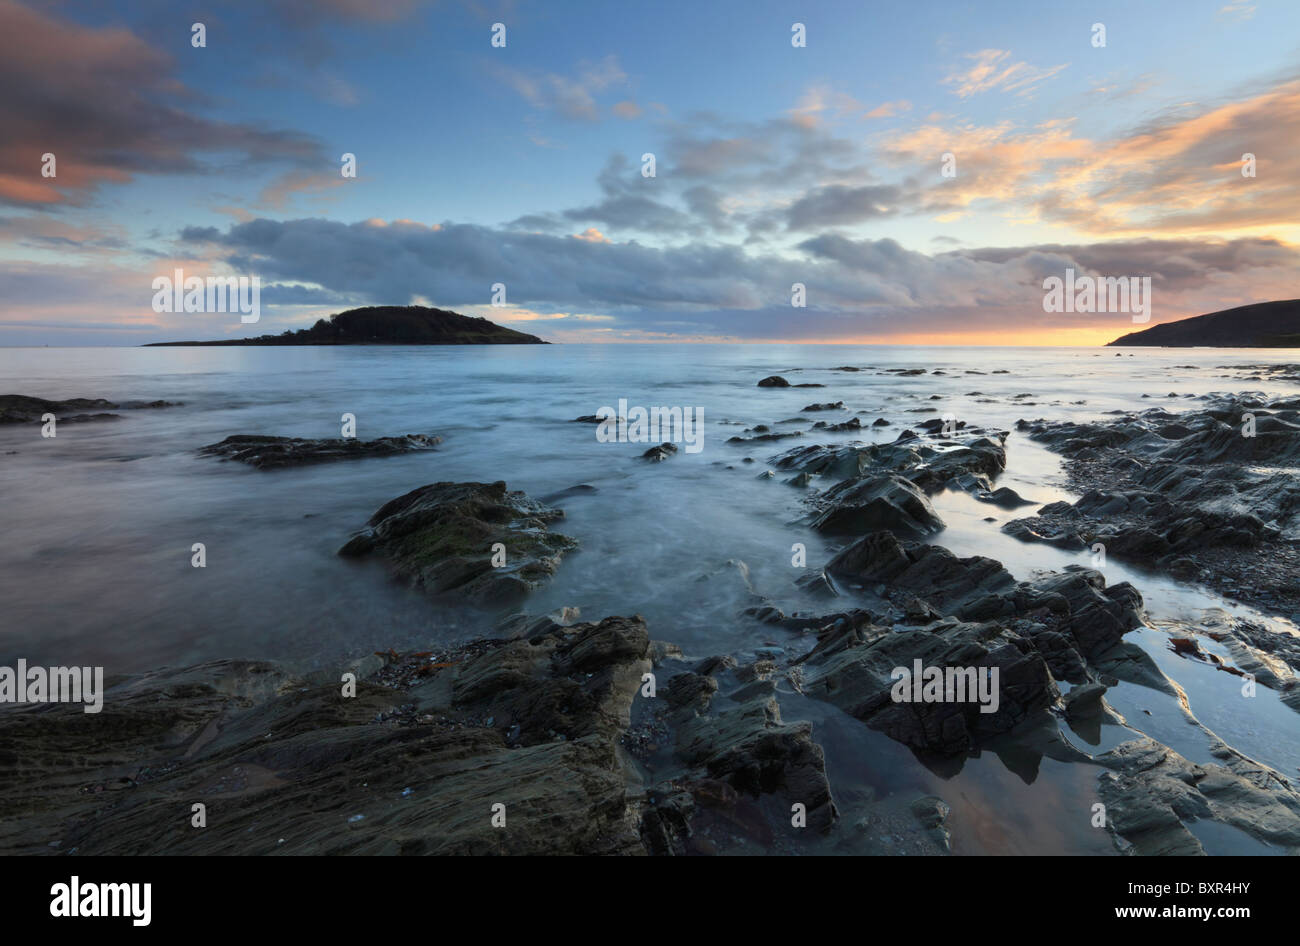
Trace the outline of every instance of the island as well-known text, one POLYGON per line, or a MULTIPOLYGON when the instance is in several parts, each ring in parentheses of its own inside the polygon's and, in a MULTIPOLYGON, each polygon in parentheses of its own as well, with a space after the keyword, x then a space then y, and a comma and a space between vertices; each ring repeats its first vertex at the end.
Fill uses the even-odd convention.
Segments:
POLYGON ((1123 336, 1111 342, 1107 346, 1126 347, 1133 346, 1283 348, 1300 347, 1300 298, 1251 304, 1162 324, 1123 336))
POLYGON ((216 346, 371 345, 466 345, 489 344, 550 344, 537 337, 498 325, 484 318, 466 316, 452 311, 422 306, 369 306, 344 311, 319 320, 310 328, 274 335, 206 341, 186 341, 153 343, 143 347, 216 346))

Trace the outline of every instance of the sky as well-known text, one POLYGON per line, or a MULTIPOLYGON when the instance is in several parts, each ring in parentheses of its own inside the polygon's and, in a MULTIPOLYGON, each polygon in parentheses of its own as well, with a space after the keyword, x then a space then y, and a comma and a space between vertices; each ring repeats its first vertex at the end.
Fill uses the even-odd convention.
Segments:
POLYGON ((278 333, 360 304, 431 305, 488 318, 554 342, 766 342, 1096 346, 1138 328, 1128 312, 1045 312, 1044 279, 1075 274, 1151 279, 1151 325, 1256 301, 1300 297, 1300 2, 1293 0, 1023 2, 708 2, 324 0, 0 2, 0 345, 120 345, 278 333), (244 325, 236 314, 155 312, 153 280, 179 269, 187 276, 257 276, 261 285, 261 320, 244 325))

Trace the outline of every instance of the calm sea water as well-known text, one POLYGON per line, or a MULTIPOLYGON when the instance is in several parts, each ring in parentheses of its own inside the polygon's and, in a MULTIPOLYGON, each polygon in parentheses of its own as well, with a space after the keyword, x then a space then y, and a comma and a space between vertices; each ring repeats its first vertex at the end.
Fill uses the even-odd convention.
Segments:
MULTIPOLYGON (((808 605, 794 595, 791 545, 805 542, 810 566, 825 561, 829 547, 797 520, 802 490, 758 476, 768 458, 797 443, 894 439, 904 426, 950 412, 969 424, 1011 429, 1018 418, 1100 418, 1106 411, 1191 407, 1184 396, 1263 386, 1233 380, 1221 366, 1286 360, 1286 352, 1227 350, 998 349, 822 346, 558 345, 403 348, 0 349, 0 388, 7 394, 185 402, 167 410, 125 410, 120 421, 61 425, 56 438, 42 439, 38 424, 0 428, 0 479, 5 525, 0 551, 0 660, 104 666, 109 674, 224 657, 272 658, 307 668, 383 648, 419 648, 491 632, 486 616, 448 609, 389 579, 380 563, 339 559, 336 549, 384 502, 417 486, 441 480, 504 481, 536 497, 586 483, 598 491, 559 502, 568 517, 555 528, 580 540, 551 585, 528 600, 530 612, 577 604, 586 619, 640 612, 656 637, 677 642, 693 657, 751 649, 786 634, 734 620, 747 592, 732 570, 698 581, 733 558, 747 563, 754 588, 789 611, 808 605), (336 438, 342 413, 355 414, 358 438, 428 432, 445 438, 436 452, 267 472, 195 455, 196 448, 237 433, 336 438), (704 412, 704 449, 653 465, 637 459, 648 445, 598 443, 594 426, 570 422, 624 397, 630 405, 696 407, 704 412), (795 417, 809 402, 842 401, 866 423, 882 415, 894 426, 762 445, 725 443, 745 427, 795 417), (825 388, 758 389, 758 379, 776 373, 825 388), (207 568, 191 568, 192 544, 206 545, 207 568), (927 369, 912 378, 878 373, 890 367, 927 369)), ((1226 697, 1227 673, 1205 678, 1178 659, 1166 670, 1188 676, 1198 718, 1237 746, 1296 774, 1294 713, 1268 709, 1243 720, 1226 697)), ((935 501, 949 528, 933 540, 959 553, 999 558, 1017 577, 1085 558, 1012 540, 997 531, 1007 512, 949 492, 935 501)), ((1194 620, 1202 607, 1229 606, 1211 594, 1111 562, 1106 578, 1135 582, 1155 619, 1194 620)), ((999 482, 1038 502, 1065 498, 1057 458, 1013 432, 1008 441, 1009 467, 999 482)), ((1001 766, 970 764, 962 777, 973 796, 1022 794, 1001 766)), ((1033 847, 1031 825, 1005 825, 966 828, 1033 847)), ((831 765, 853 772, 853 751, 833 752, 840 721, 822 721, 831 765)), ((1170 724, 1170 743, 1189 755, 1188 735, 1170 724)), ((1069 766, 1051 801, 1057 805, 1079 769, 1069 766)), ((1268 391, 1295 393, 1296 385, 1268 384, 1268 391)), ((865 739, 857 723, 844 740, 865 739)))

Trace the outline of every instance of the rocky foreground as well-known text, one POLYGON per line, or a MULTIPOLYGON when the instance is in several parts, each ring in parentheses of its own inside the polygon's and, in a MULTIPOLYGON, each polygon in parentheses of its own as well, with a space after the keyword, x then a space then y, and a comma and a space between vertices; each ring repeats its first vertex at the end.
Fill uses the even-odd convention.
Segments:
MULTIPOLYGON (((1192 717, 1178 687, 1127 634, 1144 626, 1143 599, 1135 588, 1079 566, 1018 581, 995 559, 958 556, 926 540, 944 527, 929 497, 952 488, 1007 509, 1026 502, 993 482, 1006 465, 1006 432, 928 422, 888 443, 802 446, 770 458, 770 465, 808 489, 806 525, 844 543, 794 583, 826 607, 786 614, 780 598, 757 594, 737 620, 786 635, 788 643, 735 654, 690 655, 634 614, 581 622, 575 609, 504 618, 490 636, 427 653, 383 653, 302 678, 271 664, 228 661, 113 680, 99 715, 56 704, 0 712, 0 849, 8 853, 453 853, 690 854, 831 851, 943 854, 952 849, 945 800, 921 796, 902 807, 870 803, 849 819, 840 811, 815 725, 782 711, 810 700, 900 744, 935 772, 952 774, 987 749, 1030 782, 1045 759, 1093 767, 1107 833, 1120 853, 1204 854, 1190 823, 1216 821, 1274 848, 1300 853, 1300 794, 1290 778, 1228 747, 1192 717), (1105 694, 1124 683, 1167 694, 1204 735, 1212 761, 1192 762, 1134 728, 1109 751, 1087 754, 1102 728, 1128 726, 1105 694), (998 673, 996 703, 950 700, 899 701, 894 671, 917 663, 998 673)), ((1025 424, 1027 431, 1065 453, 1076 476, 1104 476, 1109 492, 1011 524, 1013 533, 1034 541, 1109 542, 1116 555, 1151 555, 1172 570, 1223 550, 1282 550, 1294 510, 1292 476, 1241 465, 1250 458, 1289 463, 1293 407, 1247 400, 1213 402, 1191 417, 1149 412, 1099 425, 1025 424), (1257 413, 1258 439, 1242 444, 1231 426, 1242 409, 1257 413)), ((372 557, 432 598, 498 609, 548 582, 578 542, 553 530, 563 511, 496 483, 440 483, 420 487, 383 505, 339 551, 346 558, 372 557)), ((1293 694, 1295 655, 1268 638, 1237 629, 1234 656, 1266 685, 1293 694)), ((724 566, 749 583, 744 562, 724 566)))

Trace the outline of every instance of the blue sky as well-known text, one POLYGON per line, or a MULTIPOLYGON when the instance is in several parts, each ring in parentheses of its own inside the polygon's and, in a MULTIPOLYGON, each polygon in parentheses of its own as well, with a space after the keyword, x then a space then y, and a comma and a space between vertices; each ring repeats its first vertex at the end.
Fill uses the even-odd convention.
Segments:
POLYGON ((1098 274, 1154 277, 1157 322, 1239 303, 1297 295, 1300 4, 1292 2, 1005 3, 423 3, 418 0, 269 0, 257 3, 0 3, 0 76, 15 92, 1 108, 0 198, 0 344, 120 344, 277 331, 356 304, 421 302, 483 315, 558 340, 946 341, 1092 344, 1129 330, 1115 315, 1063 318, 1041 312, 1042 278, 1069 267, 1098 274), (261 324, 152 312, 150 279, 181 264, 192 272, 256 274, 270 287, 261 324), (791 282, 809 286, 808 310, 790 311, 791 282), (507 310, 486 306, 494 281, 510 286, 507 310), (57 154, 59 177, 40 179, 40 155, 57 154), (1248 180, 1233 162, 1254 152, 1260 172, 1248 180), (339 175, 342 153, 356 154, 358 177, 339 175), (207 47, 191 46, 193 22, 206 24, 207 47), (956 177, 939 176, 941 154, 954 154, 956 177), (506 47, 490 46, 494 22, 506 24, 506 47), (640 175, 643 153, 656 154, 656 177, 640 175), (791 46, 793 23, 805 24, 807 47, 791 46), (1105 47, 1093 46, 1093 23, 1105 24, 1105 47))

